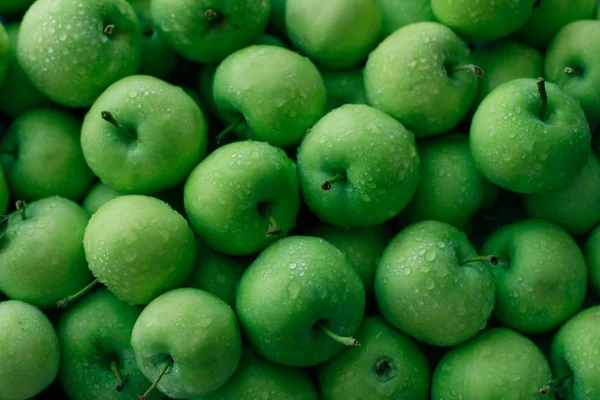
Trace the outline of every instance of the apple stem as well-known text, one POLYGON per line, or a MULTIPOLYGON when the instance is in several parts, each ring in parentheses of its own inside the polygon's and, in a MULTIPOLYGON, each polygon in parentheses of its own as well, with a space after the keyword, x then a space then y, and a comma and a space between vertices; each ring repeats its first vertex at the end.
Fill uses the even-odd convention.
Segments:
POLYGON ((110 25, 106 25, 103 31, 107 36, 111 36, 113 35, 115 30, 115 26, 112 24, 108 24, 110 25))
POLYGON ((127 129, 117 121, 114 117, 111 112, 107 111, 102 111, 101 114, 102 119, 103 119, 111 124, 122 132, 126 137, 131 139, 135 139, 135 135, 131 130, 127 129))
POLYGON ((484 71, 479 66, 472 64, 462 65, 464 66, 455 67, 450 71, 455 72, 463 70, 468 70, 472 71, 477 78, 480 78, 484 76, 484 71))
POLYGON ((267 232, 267 237, 273 237, 277 236, 281 234, 281 229, 278 225, 275 219, 271 214, 268 218, 269 220, 269 226, 267 232))
POLYGON ((112 360, 110 366, 110 368, 116 380, 115 389, 118 392, 122 392, 127 381, 127 377, 123 378, 122 378, 118 367, 118 363, 116 360, 112 360))
POLYGON ((488 262, 492 264, 493 265, 498 265, 500 261, 500 257, 493 255, 489 256, 477 256, 468 258, 463 260, 459 262, 459 266, 463 266, 463 265, 475 262, 488 262))
POLYGON ((339 174, 327 180, 321 185, 321 189, 325 191, 327 191, 331 190, 332 186, 332 184, 338 182, 343 181, 347 179, 345 175, 339 174))
POLYGON ((215 22, 220 19, 220 15, 215 10, 211 9, 210 9, 205 12, 205 15, 208 21, 212 23, 215 22))
POLYGON ((26 202, 22 200, 18 200, 16 203, 16 207, 17 211, 21 216, 22 219, 25 220, 27 219, 27 215, 26 210, 27 206, 26 202))
POLYGON ((224 140, 233 130, 238 125, 242 122, 244 121, 244 117, 245 116, 241 115, 237 118, 230 124, 220 133, 216 136, 216 141, 218 145, 222 144, 224 140))
POLYGON ((561 377, 554 379, 550 381, 540 389, 539 393, 543 396, 547 396, 550 392, 554 392, 555 391, 568 379, 573 377, 573 376, 572 372, 569 373, 561 377))
POLYGON ((156 387, 160 381, 166 373, 168 369, 172 366, 173 360, 171 359, 165 363, 156 379, 152 382, 151 386, 148 389, 142 396, 138 395, 138 399, 141 400, 147 400, 147 399, 156 387))
POLYGON ((332 339, 339 343, 340 343, 347 346, 355 346, 360 347, 360 343, 357 339, 350 337, 343 337, 338 335, 334 333, 326 327, 321 323, 319 323, 318 326, 320 330, 332 339))
POLYGON ((575 72, 573 68, 569 66, 567 66, 566 68, 565 66, 564 72, 569 75, 574 73, 575 72))
POLYGON ((540 117, 542 121, 545 121, 545 117, 547 109, 547 105, 548 101, 547 93, 545 85, 545 79, 541 77, 539 77, 536 82, 537 82, 538 92, 540 96, 541 102, 541 106, 540 117))
POLYGON ((376 374, 382 376, 382 375, 386 375, 391 369, 391 364, 389 360, 385 358, 381 359, 379 359, 376 363, 375 368, 376 374))
POLYGON ((88 292, 98 283, 98 279, 95 279, 78 292, 72 295, 70 295, 60 300, 56 303, 57 308, 65 308, 69 306, 69 304, 78 299, 84 295, 88 292))

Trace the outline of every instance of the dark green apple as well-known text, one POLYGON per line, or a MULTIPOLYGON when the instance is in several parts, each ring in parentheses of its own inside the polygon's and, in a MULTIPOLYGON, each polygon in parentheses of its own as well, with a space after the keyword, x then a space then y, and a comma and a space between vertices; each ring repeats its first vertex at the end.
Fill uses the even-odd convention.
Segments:
POLYGON ((109 201, 119 196, 119 195, 115 189, 103 183, 99 182, 94 186, 90 189, 84 198, 82 204, 83 207, 90 215, 95 213, 100 207, 109 201))
POLYGON ((327 94, 327 104, 328 112, 346 104, 367 104, 366 93, 365 93, 363 77, 363 66, 358 66, 350 68, 333 70, 321 68, 320 72, 323 78, 327 94))
POLYGON ((398 29, 406 25, 419 22, 435 21, 431 4, 431 0, 378 0, 382 11, 382 32, 384 37, 389 36, 398 29))

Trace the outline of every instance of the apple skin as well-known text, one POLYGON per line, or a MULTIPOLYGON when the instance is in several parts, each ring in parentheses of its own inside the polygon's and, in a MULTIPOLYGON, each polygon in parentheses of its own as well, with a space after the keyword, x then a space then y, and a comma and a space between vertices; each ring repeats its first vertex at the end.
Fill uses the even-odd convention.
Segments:
POLYGON ((591 147, 591 137, 589 125, 579 103, 552 83, 545 83, 548 99, 547 116, 545 122, 540 118, 541 102, 537 87, 536 80, 524 78, 514 80, 499 86, 484 99, 474 115, 470 130, 470 147, 477 168, 486 178, 504 189, 524 194, 539 193, 559 187, 576 177, 586 163, 591 147))
POLYGON ((181 88, 154 77, 142 75, 133 75, 125 78, 113 84, 102 93, 87 113, 82 127, 81 144, 86 161, 94 173, 104 182, 122 193, 139 194, 152 194, 171 188, 184 181, 192 170, 206 154, 208 140, 206 119, 197 104, 181 88), (110 112, 116 121, 131 132, 125 132, 103 119, 102 114, 106 111, 110 112), (127 138, 127 134, 135 136, 127 138))
POLYGON ((363 77, 363 66, 357 66, 351 68, 334 70, 321 68, 320 72, 324 82, 327 94, 327 110, 331 111, 346 104, 367 104, 366 93, 365 93, 363 77))
POLYGON ((103 183, 99 182, 89 190, 82 202, 82 206, 90 215, 95 213, 100 207, 109 201, 119 196, 119 195, 115 189, 103 183))
MULTIPOLYGON (((58 379, 71 400, 126 400, 135 399, 137 395, 146 391, 151 384, 138 369, 134 353, 130 343, 131 333, 141 310, 117 299, 114 295, 104 288, 86 295, 62 314, 57 325, 57 331, 61 352, 61 364, 58 379), (115 360, 121 377, 126 380, 122 392, 114 389, 117 382, 110 367, 115 360)), ((166 397, 156 390, 148 399, 158 400, 166 397)))
POLYGON ((7 182, 2 168, 0 168, 0 215, 4 215, 8 209, 10 194, 7 182))
POLYGON ((285 23, 287 33, 292 44, 302 52, 319 64, 329 68, 348 68, 361 62, 377 43, 380 37, 382 25, 382 12, 377 0, 332 0, 325 2, 318 0, 286 0, 285 23))
POLYGON ((55 195, 78 201, 92 185, 94 175, 86 163, 80 145, 81 122, 77 117, 58 109, 36 109, 23 114, 16 119, 0 142, 0 149, 14 152, 16 155, 0 154, 0 161, 5 171, 9 186, 14 197, 26 201, 31 201, 55 195))
POLYGON ((420 162, 413 134, 393 118, 374 108, 366 105, 345 105, 324 116, 311 130, 304 139, 298 150, 298 174, 304 200, 306 204, 323 222, 347 228, 372 226, 382 223, 396 216, 409 202, 417 187, 419 176, 420 162), (322 190, 323 183, 339 174, 344 175, 346 179, 332 184, 330 190, 322 190))
POLYGON ((349 348, 344 350, 332 359, 319 366, 317 372, 318 384, 322 400, 340 400, 344 399, 367 400, 424 400, 428 399, 430 376, 430 372, 428 362, 421 350, 411 338, 388 325, 384 320, 376 316, 367 316, 363 321, 356 335, 361 344, 360 348, 349 348), (390 368, 384 372, 377 373, 377 365, 384 360, 389 363, 390 368))
POLYGON ((59 197, 49 197, 27 204, 26 209, 26 219, 23 220, 22 214, 15 214, 9 220, 6 234, 0 240, 0 290, 12 299, 24 301, 39 307, 54 307, 58 301, 82 289, 93 279, 87 265, 82 243, 89 216, 79 205, 67 199, 59 197))
POLYGON ((420 22, 435 21, 431 4, 431 0, 405 0, 401 1, 393 0, 377 0, 382 10, 382 32, 384 37, 389 36, 398 29, 409 24, 420 22))
POLYGON ((257 45, 247 47, 232 54, 221 63, 216 71, 213 83, 213 97, 220 116, 226 125, 236 121, 241 115, 246 122, 237 124, 233 131, 240 138, 264 141, 279 147, 294 147, 299 143, 306 133, 325 113, 327 97, 322 77, 314 64, 308 59, 288 49, 272 46, 257 45))
POLYGON ((0 353, 0 387, 2 387, 2 398, 9 400, 23 400, 31 398, 41 392, 53 382, 59 371, 60 356, 59 343, 54 329, 51 323, 43 313, 32 305, 19 301, 12 300, 0 302, 0 353))
POLYGON ((477 252, 464 233, 450 225, 435 221, 424 221, 405 228, 389 243, 379 262, 375 278, 375 293, 380 312, 390 324, 420 341, 437 346, 452 346, 468 340, 485 327, 494 307, 495 295, 494 281, 486 262, 474 262, 459 266, 460 261, 477 256, 477 252))
POLYGON ((10 44, 9 37, 4 25, 0 24, 0 87, 4 83, 7 77, 9 65, 10 53, 10 44))
POLYGON ((488 1, 481 2, 477 0, 432 0, 432 6, 435 18, 468 40, 490 40, 502 38, 514 32, 526 23, 532 14, 536 0, 522 0, 500 1, 496 2, 488 1))
POLYGON ((600 74, 600 68, 596 68, 597 61, 597 55, 600 51, 600 20, 583 20, 570 23, 559 31, 554 37, 547 50, 545 62, 545 74, 548 80, 556 84, 565 92, 580 102, 588 118, 595 120, 600 119, 600 74), (575 71, 569 74, 565 72, 565 67, 570 67, 575 71))
POLYGON ((128 195, 115 198, 102 206, 92 217, 86 229, 83 242, 90 269, 96 278, 120 299, 131 304, 147 304, 160 294, 182 285, 192 271, 195 255, 195 246, 193 233, 184 218, 167 204, 162 201, 152 197, 136 195, 128 195))
POLYGON ((370 104, 398 120, 418 137, 430 136, 447 132, 456 126, 468 112, 477 94, 477 79, 472 70, 451 71, 454 68, 472 64, 471 52, 465 42, 447 27, 436 22, 419 22, 399 29, 382 41, 369 56, 364 73, 364 79, 367 98, 370 104))
POLYGON ((152 19, 170 47, 182 56, 197 63, 208 63, 221 61, 230 54, 252 43, 265 29, 269 19, 271 7, 270 0, 225 0, 217 2, 210 0, 182 0, 174 3, 170 0, 151 0, 152 19), (216 12, 217 17, 213 22, 204 14, 210 10, 216 12))
MULTIPOLYGON (((495 328, 484 331, 474 338, 448 351, 437 366, 432 379, 432 400, 446 400, 457 399, 474 400, 478 399, 495 400, 538 400, 542 398, 539 392, 541 387, 548 383, 552 378, 552 372, 548 361, 538 347, 528 338, 514 331, 503 328, 495 328)), ((552 392, 546 399, 554 399, 552 392)))
POLYGON ((337 335, 344 336, 353 335, 360 326, 365 308, 365 294, 362 282, 345 255, 334 246, 319 238, 296 236, 280 240, 264 250, 245 272, 238 285, 236 307, 239 320, 253 349, 265 359, 282 365, 304 367, 320 364, 341 351, 344 346, 327 336, 316 324, 321 323, 337 335))
POLYGON ((600 391, 600 366, 598 362, 598 350, 600 346, 600 306, 594 306, 580 312, 564 324, 553 339, 551 350, 551 361, 556 377, 563 377, 572 372, 573 378, 566 380, 563 385, 566 390, 563 399, 568 400, 596 400, 600 391))
POLYGON ((559 225, 572 235, 580 236, 590 231, 600 223, 600 163, 596 155, 590 153, 588 160, 578 175, 566 184, 556 189, 536 194, 524 195, 523 200, 525 209, 530 218, 544 219, 555 223, 559 225))
POLYGON ((589 281, 593 289, 598 296, 600 296, 600 227, 597 227, 589 236, 585 245, 585 253, 589 274, 589 281))
POLYGON ((489 267, 496 280, 496 303, 493 316, 505 326, 526 334, 539 334, 557 327, 581 308, 586 294, 587 282, 587 271, 584 256, 575 241, 561 228, 553 223, 541 220, 526 220, 501 227, 488 237, 480 253, 494 255, 500 257, 500 263, 489 267))
POLYGON ((184 192, 184 204, 190 223, 196 234, 213 249, 224 254, 237 255, 245 255, 257 253, 274 240, 287 235, 295 225, 300 205, 300 196, 295 164, 287 156, 283 150, 262 142, 246 141, 228 144, 214 151, 192 171, 185 185, 184 192), (279 235, 271 237, 267 235, 270 223, 269 217, 273 217, 281 231, 279 235))
POLYGON ((542 0, 537 8, 535 8, 531 17, 519 30, 515 32, 515 37, 521 41, 532 45, 540 49, 546 49, 549 44, 556 34, 565 26, 573 21, 593 19, 597 1, 595 0, 573 0, 566 2, 559 0, 542 0))
POLYGON ((149 380, 154 381, 168 360, 173 363, 159 382, 158 389, 169 397, 180 399, 207 395, 221 387, 236 372, 242 351, 241 334, 235 315, 230 307, 215 296, 197 289, 189 288, 179 288, 166 293, 158 297, 145 308, 137 320, 133 329, 131 341, 139 368, 149 380))
POLYGON ((17 50, 20 63, 34 85, 43 93, 56 103, 71 107, 86 107, 92 104, 107 86, 124 77, 136 73, 140 65, 142 52, 142 37, 138 19, 131 5, 125 0, 63 0, 59 2, 52 0, 38 0, 29 9, 22 20, 17 50), (107 25, 114 25, 114 31, 110 36, 104 32, 107 25), (68 26, 76 27, 79 31, 69 31, 68 26), (61 24, 63 28, 55 28, 61 24))
POLYGON ((189 400, 221 400, 266 398, 270 400, 318 400, 317 392, 307 372, 294 368, 271 363, 259 357, 249 348, 245 348, 236 373, 218 390, 206 396, 194 397, 189 400))

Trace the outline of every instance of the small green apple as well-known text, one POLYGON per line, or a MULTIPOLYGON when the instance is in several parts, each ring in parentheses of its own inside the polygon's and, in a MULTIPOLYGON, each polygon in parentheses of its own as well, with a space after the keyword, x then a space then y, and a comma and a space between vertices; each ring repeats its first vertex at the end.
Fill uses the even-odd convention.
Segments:
POLYGON ((113 188, 103 183, 100 182, 90 189, 83 200, 82 205, 83 207, 90 215, 95 213, 100 207, 109 201, 119 196, 118 192, 113 188))
POLYGON ((317 371, 318 385, 322 400, 364 399, 377 400, 424 400, 428 399, 430 376, 428 361, 421 350, 410 337, 392 328, 382 318, 375 316, 367 316, 363 321, 356 335, 361 344, 360 348, 347 348, 327 362, 319 366, 317 371))
POLYGON ((266 359, 283 365, 304 367, 317 365, 329 359, 341 351, 344 345, 357 345, 355 339, 341 336, 354 334, 362 321, 365 304, 364 286, 347 257, 334 246, 319 238, 296 236, 280 240, 264 250, 245 272, 238 285, 236 308, 240 322, 254 350, 266 359))
POLYGON ((382 10, 382 31, 384 37, 389 36, 398 29, 402 27, 413 23, 431 21, 435 20, 431 4, 431 0, 377 0, 382 10))
POLYGON ((600 225, 589 236, 585 245, 585 254, 589 272, 589 281, 592 287, 598 296, 600 296, 600 225))
MULTIPOLYGON (((158 383, 157 388, 169 397, 180 399, 207 395, 221 387, 236 372, 242 351, 241 334, 235 315, 228 305, 213 295, 194 288, 181 288, 165 293, 154 300, 142 311, 133 328, 131 342, 139 368, 148 379, 158 383)), ((142 399, 147 399, 145 394, 142 399)))
POLYGON ((394 217, 408 204, 417 187, 419 179, 419 158, 413 134, 393 118, 376 109, 366 105, 345 105, 324 116, 311 130, 304 139, 298 150, 298 174, 305 204, 324 222, 348 228, 353 227, 364 227, 379 224, 394 217))
POLYGON ((22 20, 17 50, 20 64, 37 88, 52 100, 60 104, 72 107, 85 107, 91 105, 104 89, 114 82, 126 76, 136 73, 140 65, 142 52, 142 37, 139 22, 131 5, 125 0, 37 0, 29 9, 22 20))
POLYGON ((102 206, 92 217, 86 229, 83 242, 90 269, 96 278, 120 299, 132 304, 147 304, 160 294, 183 284, 192 270, 195 256, 195 246, 193 234, 186 220, 164 202, 152 197, 136 195, 128 195, 115 198, 102 206))
POLYGON ((2 168, 0 166, 0 216, 6 213, 8 209, 10 194, 8 186, 5 175, 2 168))
POLYGON ((31 398, 41 392, 53 382, 59 371, 60 353, 58 340, 52 324, 42 312, 30 304, 14 300, 0 302, 0 366, 0 383, 2 399, 13 400, 23 400, 31 398))
POLYGON ((364 89, 363 70, 363 66, 358 66, 353 68, 333 70, 321 68, 320 72, 323 78, 327 94, 327 106, 328 112, 346 104, 367 104, 366 94, 364 89))

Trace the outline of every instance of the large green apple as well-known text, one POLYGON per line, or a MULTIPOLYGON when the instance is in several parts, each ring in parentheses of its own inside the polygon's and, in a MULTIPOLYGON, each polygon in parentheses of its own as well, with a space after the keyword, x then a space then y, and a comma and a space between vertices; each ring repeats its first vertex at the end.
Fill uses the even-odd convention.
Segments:
MULTIPOLYGON (((58 379, 71 400, 134 400, 139 393, 143 393, 150 384, 138 368, 133 350, 130 343, 131 335, 135 323, 140 313, 139 309, 119 300, 105 288, 84 297, 61 316, 57 326, 57 330, 61 353, 61 365, 58 379)), ((149 400, 157 400, 165 398, 156 391, 149 400)))
POLYGON ((152 197, 136 195, 129 195, 115 198, 102 206, 92 217, 86 229, 83 242, 90 269, 96 278, 120 299, 132 304, 147 304, 160 294, 183 284, 192 270, 195 256, 195 246, 193 234, 186 220, 164 202, 152 197))
POLYGON ((58 109, 38 109, 24 113, 15 120, 0 143, 0 160, 5 172, 13 196, 18 199, 30 201, 56 195, 78 201, 92 185, 94 176, 85 161, 80 144, 81 121, 77 117, 58 109))
MULTIPOLYGON (((456 399, 475 400, 541 400, 540 388, 552 378, 552 372, 548 361, 538 347, 529 339, 514 331, 503 328, 494 328, 483 332, 474 338, 448 351, 437 366, 432 379, 432 400, 452 400, 456 399)), ((549 395, 547 399, 554 399, 554 395, 549 395)))
POLYGON ((585 249, 585 253, 589 274, 589 281, 592 287, 598 296, 600 296, 600 225, 590 234, 586 242, 585 249))
POLYGON ((7 182, 2 168, 0 166, 0 216, 6 213, 8 209, 10 194, 7 182))
POLYGON ((470 130, 470 147, 477 169, 488 179, 502 188, 524 194, 539 193, 560 187, 576 177, 585 164, 591 149, 591 137, 589 125, 579 103, 555 85, 550 83, 545 84, 542 78, 537 80, 524 78, 514 80, 499 86, 484 99, 474 115, 470 130))
POLYGON ((123 79, 110 86, 95 102, 87 113, 82 127, 81 144, 85 158, 90 167, 103 182, 124 193, 152 194, 172 187, 184 181, 190 172, 205 155, 207 147, 207 125, 204 115, 196 103, 183 89, 151 76, 135 75, 123 79))
POLYGON ((139 22, 131 5, 125 0, 37 0, 29 9, 22 20, 17 50, 20 63, 37 88, 55 102, 72 107, 85 107, 91 105, 104 89, 114 82, 126 76, 136 73, 140 65, 142 52, 142 37, 139 22))
POLYGON ((87 265, 82 243, 89 216, 82 208, 72 201, 59 197, 49 197, 28 204, 22 211, 13 214, 9 220, 5 234, 0 236, 0 290, 13 299, 25 301, 39 307, 53 307, 59 301, 83 288, 93 279, 87 265))
POLYGON ((417 187, 419 179, 419 158, 413 134, 391 117, 376 109, 366 105, 345 105, 324 116, 308 133, 298 150, 298 174, 304 200, 309 208, 324 222, 343 227, 364 227, 379 224, 394 217, 408 204, 417 187))
POLYGON ((308 59, 290 50, 281 47, 258 45, 245 48, 232 54, 221 63, 216 71, 213 83, 213 96, 220 116, 238 137, 267 142, 275 146, 284 147, 294 147, 299 143, 306 133, 325 113, 327 97, 323 80, 314 64, 308 59))
POLYGON ((364 73, 365 86, 367 98, 370 104, 400 121, 418 137, 440 134, 449 131, 459 123, 468 112, 477 94, 477 76, 481 74, 481 70, 473 64, 470 50, 464 41, 446 26, 433 22, 419 22, 399 29, 385 39, 369 56, 364 73))
POLYGON ((333 358, 318 367, 317 374, 319 388, 322 400, 368 399, 373 400, 423 400, 428 399, 430 374, 428 362, 420 348, 406 335, 392 328, 382 318, 375 316, 367 316, 363 321, 356 335, 361 344, 361 348, 350 348, 344 350, 333 358))
POLYGON ((488 270, 490 262, 480 261, 474 248, 464 233, 450 225, 435 221, 424 221, 405 228, 389 243, 379 262, 375 278, 375 293, 381 314, 392 325, 420 341, 438 346, 452 346, 468 340, 485 327, 494 307, 495 296, 494 279, 488 270))
POLYGON ((378 0, 382 11, 382 31, 384 37, 389 36, 398 29, 406 25, 419 22, 435 21, 431 4, 431 0, 378 0))
POLYGON ((351 338, 341 338, 341 336, 353 335, 360 326, 365 306, 365 294, 363 284, 346 256, 334 246, 319 238, 296 236, 280 240, 264 250, 245 272, 238 285, 236 304, 237 315, 249 341, 255 351, 266 359, 283 365, 308 367, 319 364, 329 359, 342 350, 344 344, 351 345, 357 343, 351 338))
POLYGON ((481 250, 483 254, 493 254, 499 257, 500 262, 490 267, 496 281, 496 303, 493 316, 505 326, 527 334, 536 334, 548 331, 559 326, 582 306, 586 294, 587 282, 587 271, 584 256, 575 241, 559 226, 543 220, 526 220, 501 227, 487 239, 481 250))
POLYGON ((118 192, 113 188, 100 182, 90 189, 84 198, 82 204, 83 207, 90 215, 95 213, 100 207, 109 201, 119 196, 118 192))
POLYGON ((151 0, 151 6, 152 18, 160 32, 171 47, 178 53, 184 57, 195 62, 204 63, 220 61, 235 51, 248 45, 263 32, 269 20, 271 5, 269 0, 221 0, 217 2, 213 0, 182 0, 175 2, 168 0, 151 0))
POLYGON ((25 400, 31 398, 41 392, 53 382, 59 371, 59 362, 60 355, 58 339, 51 323, 43 313, 32 305, 18 301, 5 301, 0 303, 0 367, 0 385, 2 399, 13 400, 25 400))
POLYGON ((295 225, 300 203, 300 197, 295 165, 282 150, 262 142, 244 141, 229 144, 216 150, 194 169, 187 180, 184 190, 184 204, 191 226, 199 237, 215 250, 226 254, 237 255, 252 254, 258 252, 274 240, 287 235, 295 225))

